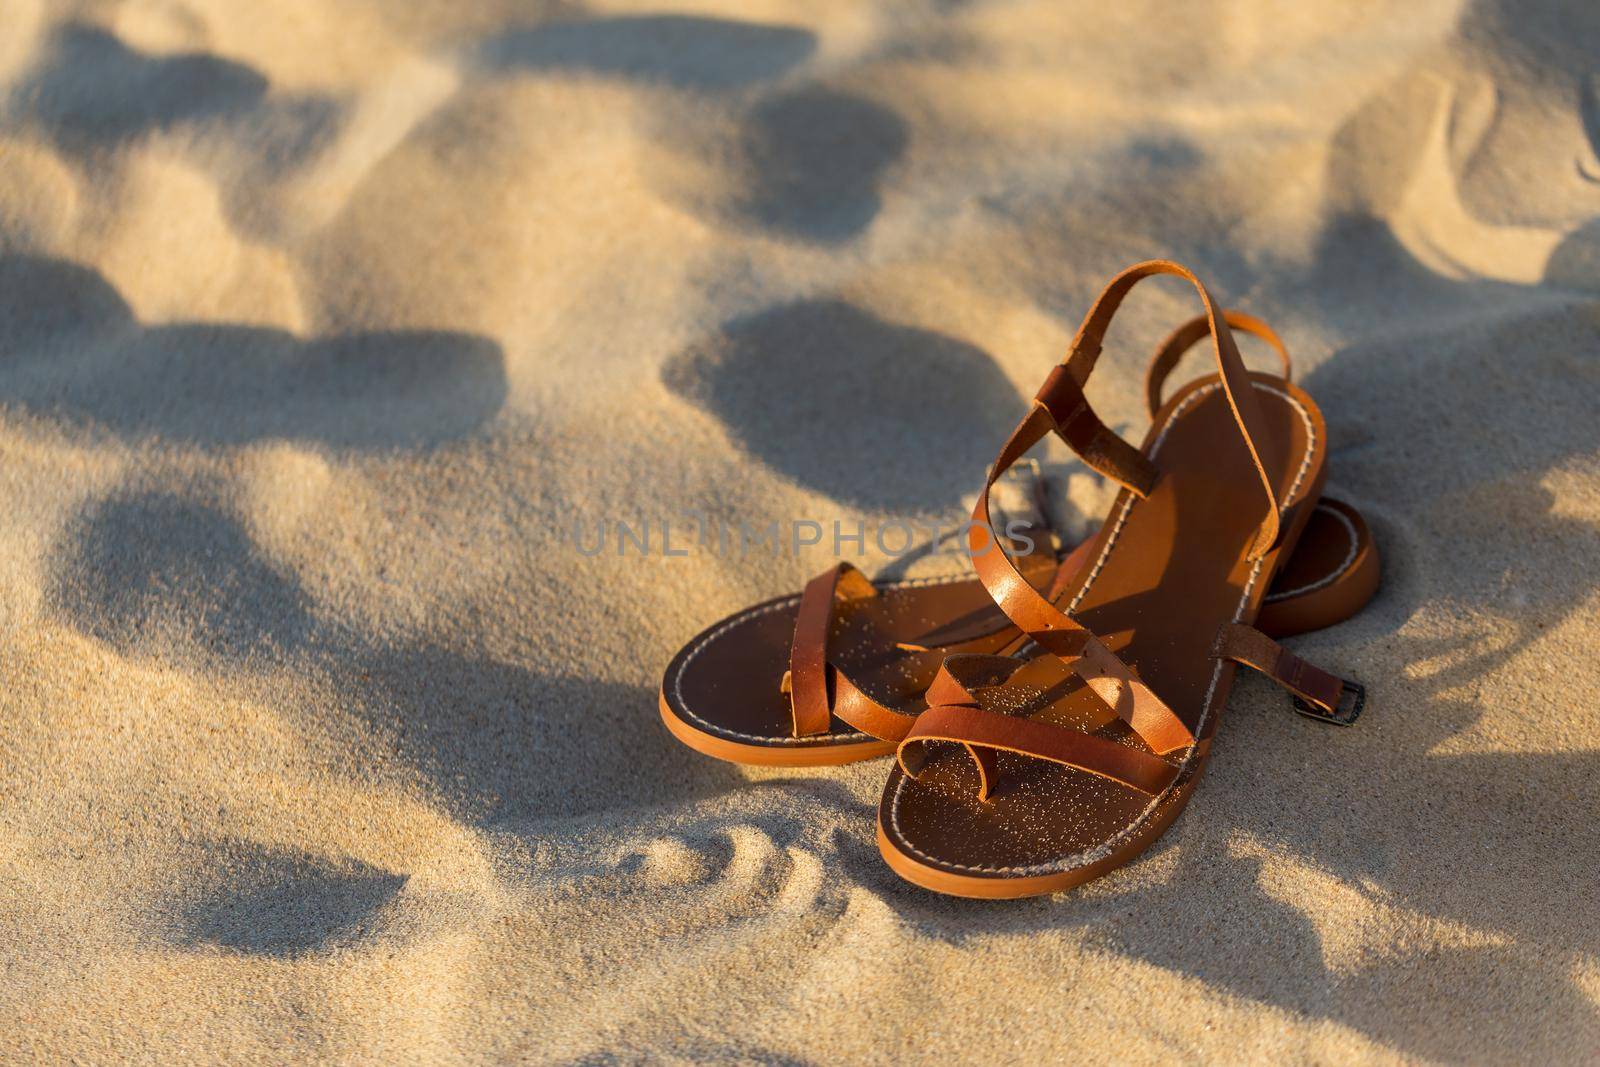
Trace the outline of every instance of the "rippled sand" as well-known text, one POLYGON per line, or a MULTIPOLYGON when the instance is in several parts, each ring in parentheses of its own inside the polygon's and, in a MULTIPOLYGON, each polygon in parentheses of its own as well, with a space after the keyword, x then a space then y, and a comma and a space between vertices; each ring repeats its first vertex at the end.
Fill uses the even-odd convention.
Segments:
MULTIPOLYGON (((1592 3, 1416 2, 1394 9, 1203 3, 709 3, 688 11, 560 4, 8 0, 0 44, 0 1054, 72 1058, 826 1062, 989 1058, 1592 1061, 1600 1049, 1600 596, 1600 157, 1600 11, 1592 3), (658 725, 655 686, 671 652, 716 616, 798 586, 826 554, 621 558, 575 550, 573 524, 738 521, 960 519, 962 502, 1106 276, 1152 254, 1181 258, 1285 334, 1333 435, 1332 488, 1369 513, 1387 559, 1384 591, 1360 618, 1294 646, 1369 683, 1368 717, 1347 733, 1298 720, 1267 683, 1243 681, 1194 805, 1148 858, 1072 895, 1004 904, 943 900, 898 882, 871 839, 881 764, 805 773, 737 769, 692 755, 658 725)), ((1179 289, 1155 287, 1130 301, 1094 391, 1103 412, 1138 433, 1142 355, 1190 309, 1179 289)), ((1056 457, 1070 521, 1087 523, 1109 496, 1056 457)))

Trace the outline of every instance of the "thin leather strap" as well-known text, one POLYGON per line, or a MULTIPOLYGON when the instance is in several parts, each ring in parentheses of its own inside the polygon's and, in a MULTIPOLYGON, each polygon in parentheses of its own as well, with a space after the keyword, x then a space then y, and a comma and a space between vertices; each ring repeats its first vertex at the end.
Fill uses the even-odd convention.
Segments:
MULTIPOLYGON (((1207 315, 1202 314, 1181 325, 1171 333, 1158 348, 1146 370, 1145 389, 1148 412, 1153 419, 1163 405, 1162 395, 1164 383, 1171 371, 1190 348, 1210 334, 1210 322, 1207 315)), ((1237 310, 1226 309, 1223 317, 1232 330, 1245 332, 1262 340, 1275 351, 1281 363, 1283 381, 1290 381, 1292 377, 1292 363, 1285 344, 1272 328, 1262 320, 1237 310)))
POLYGON ((793 736, 802 737, 826 733, 830 727, 831 709, 826 649, 836 601, 876 597, 878 592, 869 579, 850 563, 841 561, 808 582, 801 595, 791 649, 789 671, 785 678, 790 698, 793 736))
POLYGON ((1094 412, 1083 392, 1082 382, 1076 380, 1067 365, 1061 364, 1052 369, 1036 396, 1038 402, 1044 405, 1052 417, 1055 431, 1091 468, 1122 485, 1142 498, 1148 495, 1154 485, 1157 473, 1153 465, 1141 452, 1107 427, 1094 412))
POLYGON ((914 724, 916 715, 896 709, 875 699, 857 686, 838 668, 831 664, 827 667, 832 677, 834 698, 832 711, 835 716, 855 729, 883 740, 898 741, 906 735, 914 724))
POLYGON ((1130 290, 1143 279, 1158 275, 1173 275, 1188 281, 1202 300, 1222 387, 1266 496, 1265 513, 1249 558, 1258 559, 1276 546, 1282 528, 1274 472, 1269 471, 1262 456, 1277 454, 1270 446, 1271 438, 1225 317, 1209 290, 1191 270, 1172 261, 1152 260, 1129 267, 1116 276, 1099 295, 1080 327, 1064 364, 1079 387, 1085 383, 1098 358, 1106 328, 1130 290))
MULTIPOLYGON (((832 699, 831 714, 858 731, 889 741, 898 741, 904 737, 914 722, 917 713, 903 711, 880 702, 858 686, 834 664, 828 663, 826 667, 826 683, 832 699)), ((792 696, 792 673, 786 670, 780 682, 780 692, 792 696)), ((921 693, 909 694, 914 699, 920 698, 921 693)))
MULTIPOLYGON (((1063 764, 1118 782, 1152 796, 1163 792, 1176 778, 1179 767, 1134 747, 1047 722, 963 705, 939 705, 924 711, 897 751, 897 757, 904 772, 915 778, 924 765, 926 741, 961 742, 970 753, 1002 750, 1063 764)), ((993 787, 990 766, 980 759, 980 797, 987 800, 993 787)))
POLYGON ((1259 630, 1239 623, 1227 623, 1218 633, 1214 654, 1258 671, 1302 699, 1331 714, 1338 710, 1346 685, 1344 680, 1313 665, 1284 648, 1259 630))
POLYGON ((1028 661, 1009 656, 971 653, 965 653, 946 657, 925 693, 928 705, 953 704, 975 705, 977 701, 975 694, 978 690, 1004 684, 1013 674, 1026 665, 1028 661))
MULTIPOLYGON (((979 707, 976 691, 1002 685, 1020 669, 1026 667, 1026 661, 1007 656, 975 654, 959 654, 945 659, 925 695, 927 706, 954 706, 979 707)), ((963 744, 979 773, 979 799, 987 800, 998 780, 997 750, 979 745, 963 744)), ((920 759, 921 751, 919 747, 914 758, 920 759)))

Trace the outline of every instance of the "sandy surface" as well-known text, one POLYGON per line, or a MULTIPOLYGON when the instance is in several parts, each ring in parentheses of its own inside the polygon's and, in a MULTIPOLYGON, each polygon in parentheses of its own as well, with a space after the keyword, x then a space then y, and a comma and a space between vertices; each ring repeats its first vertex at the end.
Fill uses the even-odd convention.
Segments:
MULTIPOLYGON (((0 54, 0 1054, 160 1059, 930 1061, 943 1057, 1592 1062, 1600 1053, 1600 595, 1600 158, 1600 11, 1591 1, 1373 4, 713 2, 680 11, 612 4, 5 0, 0 54), (986 463, 1106 276, 1152 254, 1181 258, 1285 334, 1333 435, 1331 487, 1369 513, 1387 558, 1385 588, 1363 616, 1293 647, 1369 683, 1369 715, 1347 733, 1299 720, 1265 681, 1243 680, 1193 806, 1148 858, 1073 895, 998 905, 940 899, 896 881, 871 840, 882 764, 806 773, 745 770, 692 755, 659 727, 655 686, 672 651, 718 615, 796 587, 827 554, 625 558, 576 552, 572 523, 735 521, 958 518, 986 463)), ((1192 310, 1179 287, 1150 286, 1129 303, 1092 392, 1113 422, 1142 433, 1136 385, 1148 347, 1192 310)), ((1056 458, 1051 471, 1076 522, 1105 507, 1107 490, 1056 458)))

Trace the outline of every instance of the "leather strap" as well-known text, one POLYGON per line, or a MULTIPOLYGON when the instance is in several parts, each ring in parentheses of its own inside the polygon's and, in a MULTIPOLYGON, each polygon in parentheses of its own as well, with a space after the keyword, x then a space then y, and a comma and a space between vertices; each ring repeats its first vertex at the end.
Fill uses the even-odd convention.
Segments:
POLYGON ((1255 628, 1238 623, 1227 623, 1219 631, 1213 654, 1260 672, 1327 715, 1337 714, 1347 685, 1344 680, 1315 666, 1295 655, 1255 628))
POLYGON ((1131 266, 1115 276, 1095 301, 1075 337, 1064 365, 1081 388, 1098 360, 1106 328, 1131 289, 1143 279, 1158 275, 1173 275, 1188 281, 1202 301, 1222 387, 1266 496, 1265 514, 1249 558, 1258 559, 1276 546, 1281 530, 1275 473, 1268 470, 1262 456, 1277 453, 1269 446, 1271 438, 1229 326, 1211 293, 1191 270, 1172 261, 1153 260, 1131 266))
POLYGON ((1194 744, 1193 734, 1169 707, 1133 674, 1093 633, 1059 609, 1027 581, 1007 554, 991 541, 990 488, 1006 469, 1055 427, 1053 417, 1043 404, 1037 402, 1003 447, 976 502, 969 532, 969 552, 980 581, 1007 617, 1039 645, 1062 660, 1159 755, 1194 744))
MULTIPOLYGON (((859 687, 833 663, 827 663, 826 668, 826 682, 832 702, 831 714, 857 730, 888 741, 897 741, 903 738, 914 723, 915 713, 903 711, 880 702, 859 687)), ((792 673, 786 670, 780 682, 780 692, 792 696, 792 673)))
POLYGON ((855 685, 842 671, 830 664, 829 669, 834 685, 833 714, 855 729, 887 741, 897 741, 905 736, 913 726, 916 716, 889 706, 875 699, 855 685))
POLYGON ((1035 399, 1048 410, 1055 424, 1054 430, 1091 468, 1122 485, 1142 498, 1149 494, 1156 480, 1156 469, 1143 454, 1103 424, 1091 407, 1082 390, 1082 383, 1076 379, 1066 365, 1058 365, 1050 372, 1035 399))
MULTIPOLYGON (((855 566, 843 561, 809 581, 801 595, 788 669, 780 681, 780 691, 790 697, 793 737, 827 733, 832 715, 858 731, 895 742, 907 735, 916 715, 880 701, 858 686, 828 659, 827 647, 837 605, 880 595, 874 585, 855 566)), ((986 614, 937 627, 918 640, 923 643, 899 642, 896 646, 906 651, 923 652, 938 648, 960 655, 967 644, 990 645, 995 634, 1010 626, 986 614)), ((1029 555, 1024 565, 1040 575, 1054 571, 1054 556, 1047 551, 1029 555)), ((920 683, 915 693, 903 694, 920 709, 924 704, 920 683)))
POLYGON ((1176 779, 1179 767, 1134 747, 1044 721, 1005 714, 974 706, 938 705, 923 712, 896 752, 903 771, 914 778, 924 766, 926 741, 961 742, 977 762, 980 775, 980 798, 987 800, 993 791, 993 751, 1002 750, 1059 763, 1113 780, 1150 795, 1160 794, 1176 779))
MULTIPOLYGON (((927 706, 948 706, 979 707, 976 691, 1002 685, 1019 670, 1026 667, 1026 661, 1007 656, 971 654, 946 657, 925 695, 927 706)), ((963 744, 978 770, 980 799, 987 800, 998 780, 996 750, 979 744, 963 744)), ((923 749, 919 742, 908 758, 920 764, 923 749)))
POLYGON ((977 705, 976 691, 1002 685, 1028 662, 1011 656, 966 653, 946 657, 925 693, 928 705, 954 704, 959 705, 977 705))
POLYGON ((826 733, 829 729, 831 714, 826 650, 836 601, 848 601, 876 597, 878 592, 869 579, 850 563, 842 560, 807 583, 801 595, 791 649, 789 673, 784 677, 790 697, 793 736, 802 737, 826 733))
MULTIPOLYGON (((1161 409, 1163 387, 1167 376, 1189 349, 1210 334, 1210 321, 1206 315, 1200 315, 1181 325, 1170 334, 1157 350, 1146 370, 1145 389, 1148 413, 1153 418, 1161 409)), ((1275 351, 1281 363, 1283 381, 1291 381, 1292 365, 1286 346, 1272 328, 1261 319, 1233 309, 1224 310, 1224 318, 1231 330, 1244 332, 1262 340, 1275 351)))
POLYGON ((851 564, 843 560, 806 584, 797 610, 795 634, 791 646, 790 667, 781 680, 780 689, 790 696, 793 736, 801 737, 827 733, 834 716, 857 730, 885 740, 897 741, 907 735, 916 716, 883 703, 863 690, 827 659, 827 642, 832 627, 835 605, 879 596, 878 590, 865 575, 851 564))

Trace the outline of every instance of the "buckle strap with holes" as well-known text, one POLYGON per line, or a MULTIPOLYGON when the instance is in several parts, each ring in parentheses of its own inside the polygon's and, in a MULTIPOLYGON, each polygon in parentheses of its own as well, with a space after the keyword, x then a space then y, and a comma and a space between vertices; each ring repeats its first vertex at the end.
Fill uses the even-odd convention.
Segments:
POLYGON ((1332 674, 1293 654, 1260 631, 1240 623, 1227 623, 1218 633, 1214 654, 1260 672, 1290 692, 1295 710, 1306 717, 1335 725, 1350 726, 1356 721, 1365 705, 1365 689, 1358 684, 1332 674))

